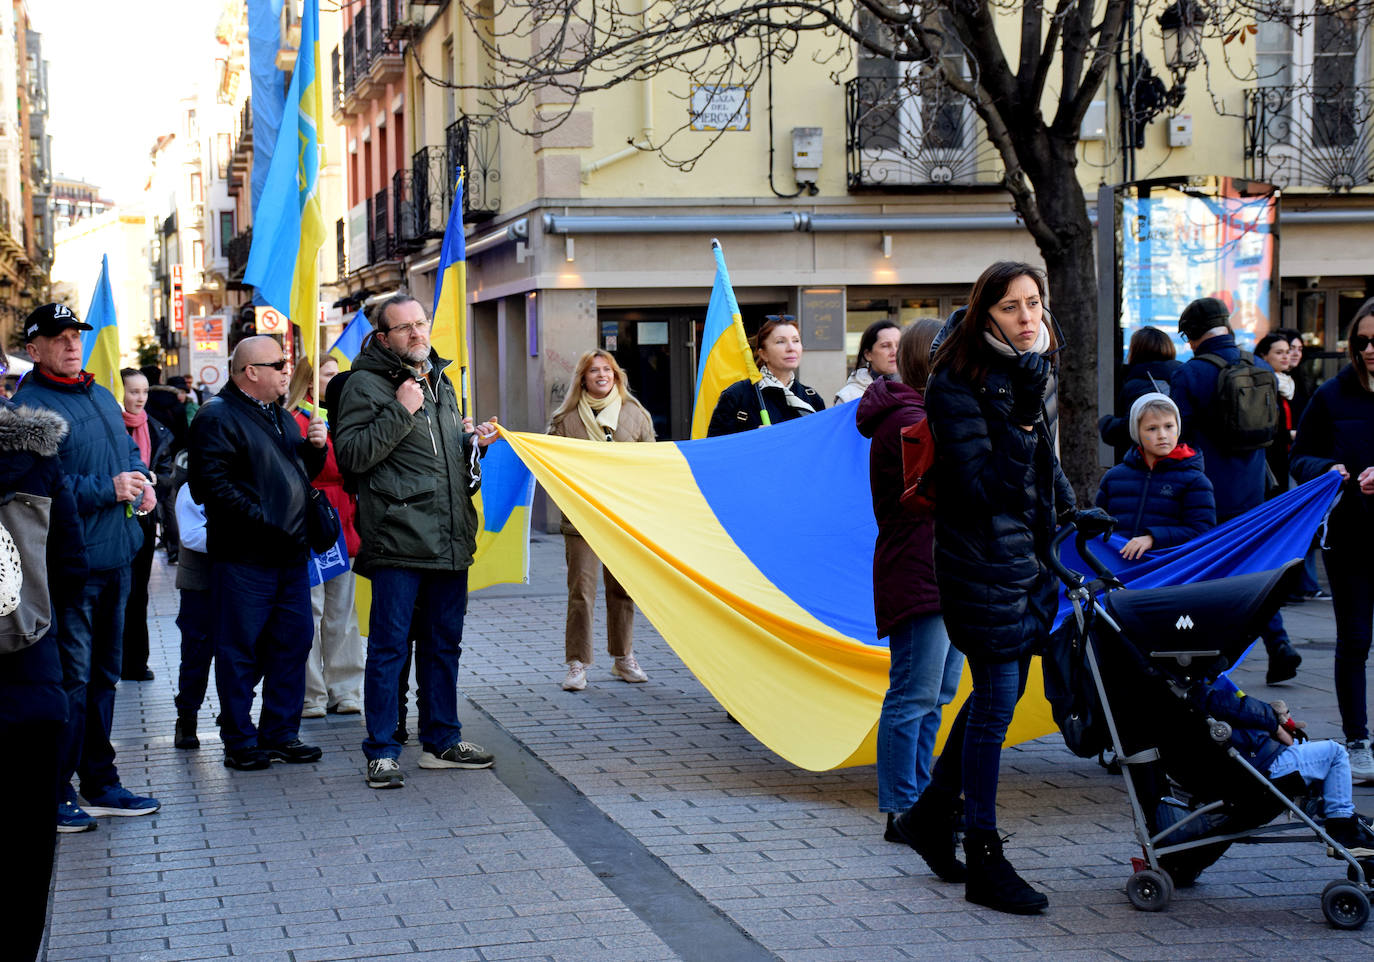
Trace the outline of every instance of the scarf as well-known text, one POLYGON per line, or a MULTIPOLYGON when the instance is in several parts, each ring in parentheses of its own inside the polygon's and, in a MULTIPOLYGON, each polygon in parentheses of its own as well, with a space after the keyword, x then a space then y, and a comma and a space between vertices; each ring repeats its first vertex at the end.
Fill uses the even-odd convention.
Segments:
POLYGON ((792 392, 789 387, 796 381, 795 371, 790 378, 788 384, 784 385, 766 366, 761 364, 759 368, 761 375, 760 387, 765 388, 776 388, 781 390, 788 406, 797 409, 802 413, 815 413, 815 409, 807 402, 792 392))
MULTIPOLYGON (((983 336, 985 341, 989 344, 1000 354, 1007 357, 1016 357, 1017 353, 1012 346, 990 330, 984 329, 983 336)), ((1043 354, 1050 348, 1050 335, 1048 323, 1042 322, 1036 340, 1029 349, 1031 352, 1043 354)))
POLYGON ((1276 372, 1276 378, 1278 390, 1281 396, 1285 399, 1291 401, 1294 395, 1295 387, 1295 383, 1292 376, 1283 372, 1276 372))
POLYGON ((593 398, 584 391, 578 402, 578 413, 589 439, 600 441, 612 441, 614 433, 618 426, 618 421, 622 405, 622 399, 618 389, 612 389, 608 395, 599 399, 593 398))
POLYGON ((151 465, 151 435, 147 423, 148 416, 145 410, 134 415, 126 411, 122 411, 124 425, 134 440, 141 458, 145 465, 151 465))

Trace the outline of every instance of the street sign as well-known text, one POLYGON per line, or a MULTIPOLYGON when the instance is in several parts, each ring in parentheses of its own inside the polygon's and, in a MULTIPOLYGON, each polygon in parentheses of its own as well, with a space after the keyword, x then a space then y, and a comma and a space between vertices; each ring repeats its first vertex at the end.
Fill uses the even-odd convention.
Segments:
POLYGON ((176 333, 185 333, 185 307, 183 289, 183 268, 181 264, 173 264, 172 269, 172 294, 173 308, 172 331, 176 333))
POLYGON ((288 333, 290 328, 287 318, 277 310, 269 306, 256 306, 255 311, 256 330, 258 334, 269 334, 284 335, 288 333))

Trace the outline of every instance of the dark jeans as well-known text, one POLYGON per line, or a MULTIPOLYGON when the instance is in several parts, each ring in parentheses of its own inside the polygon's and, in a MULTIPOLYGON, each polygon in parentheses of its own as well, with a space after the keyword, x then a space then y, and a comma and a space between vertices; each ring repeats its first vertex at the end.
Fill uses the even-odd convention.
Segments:
POLYGON ((74 771, 80 773, 82 793, 88 796, 120 782, 110 737, 116 688, 122 664, 122 643, 125 609, 130 587, 130 569, 126 568, 90 572, 75 604, 65 607, 59 617, 58 639, 62 662, 63 686, 68 698, 68 719, 59 748, 58 785, 69 782, 74 771))
POLYGON ((965 824, 970 829, 996 830, 996 800, 1002 747, 1015 708, 1025 690, 1030 657, 1026 655, 1018 661, 992 662, 970 656, 967 660, 973 687, 957 716, 943 751, 934 768, 931 787, 951 798, 957 798, 962 790, 965 803, 965 824))
POLYGON ((297 738, 305 687, 305 667, 314 634, 307 564, 279 567, 215 561, 212 568, 213 631, 216 685, 221 708, 221 738, 226 749, 236 751, 249 747, 287 744, 297 738), (258 723, 255 727, 251 712, 256 682, 262 680, 262 705, 258 723))
POLYGON ((1366 669, 1374 626, 1374 564, 1369 555, 1368 542, 1355 545, 1338 545, 1322 553, 1331 591, 1337 634, 1335 661, 1335 687, 1343 732, 1348 741, 1368 738, 1366 669))
POLYGON ((125 615, 123 638, 122 678, 133 680, 142 680, 148 668, 149 650, 149 637, 147 621, 148 587, 154 554, 156 527, 153 514, 137 518, 145 540, 131 564, 131 582, 125 615))
POLYGON ((174 701, 179 717, 195 716, 202 706, 207 688, 214 651, 212 636, 212 600, 210 591, 181 589, 180 594, 180 607, 176 622, 181 634, 180 659, 177 694, 174 701))
MULTIPOLYGON (((27 961, 37 958, 46 919, 47 902, 56 840, 56 807, 52 795, 45 791, 13 790, 0 796, 0 823, 5 826, 6 889, 11 893, 5 897, 4 958, 27 961)), ((57 780, 59 742, 63 733, 62 722, 45 721, 0 725, 0 748, 7 756, 24 758, 25 784, 50 785, 57 780)))
POLYGON ((362 746, 367 759, 398 758, 402 747, 394 738, 398 719, 398 694, 410 639, 414 638, 420 742, 425 749, 437 753, 460 741, 461 727, 457 717, 457 678, 467 597, 467 573, 381 568, 372 572, 372 601, 366 665, 364 698, 368 736, 362 746))

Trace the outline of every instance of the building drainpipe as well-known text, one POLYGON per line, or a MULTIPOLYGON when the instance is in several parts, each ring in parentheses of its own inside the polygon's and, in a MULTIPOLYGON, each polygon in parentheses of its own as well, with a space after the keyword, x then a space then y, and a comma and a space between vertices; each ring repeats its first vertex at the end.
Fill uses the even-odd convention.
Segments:
MULTIPOLYGON (((641 82, 643 86, 643 93, 641 139, 637 143, 632 140, 629 146, 609 155, 582 165, 580 172, 581 183, 588 183, 592 173, 639 153, 653 149, 651 145, 653 129, 653 99, 654 89, 651 75, 641 82)), ((640 14, 645 19, 650 0, 642 0, 640 14)))

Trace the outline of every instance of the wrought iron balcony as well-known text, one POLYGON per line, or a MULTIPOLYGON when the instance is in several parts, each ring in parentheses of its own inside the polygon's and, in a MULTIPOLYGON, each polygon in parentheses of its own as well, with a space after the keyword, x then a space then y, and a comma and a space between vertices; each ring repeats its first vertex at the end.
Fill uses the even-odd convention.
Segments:
POLYGON ((454 175, 448 170, 446 150, 438 147, 423 147, 413 155, 411 169, 397 172, 393 178, 392 195, 395 206, 395 231, 399 248, 406 251, 419 249, 428 240, 442 238, 445 229, 454 189, 454 175))
POLYGON ((250 227, 231 239, 225 246, 225 255, 228 261, 229 279, 233 281, 241 281, 247 264, 251 247, 252 233, 252 228, 250 227))
POLYGON ((376 264, 393 258, 397 255, 395 236, 392 231, 391 210, 387 188, 383 187, 373 197, 371 203, 371 227, 368 240, 369 264, 376 264))
POLYGON ((445 143, 447 165, 446 174, 450 180, 454 179, 459 165, 466 167, 464 187, 464 222, 484 221, 494 216, 501 208, 500 187, 501 177, 499 165, 499 125, 495 115, 465 115, 446 128, 445 143))
POLYGON ((1314 186, 1337 192, 1374 182, 1374 89, 1371 85, 1315 87, 1308 85, 1264 86, 1246 91, 1245 154, 1251 177, 1281 186, 1314 186))
POLYGON ((933 78, 859 77, 846 82, 846 141, 849 189, 979 185, 992 185, 1001 181, 1000 159, 981 131, 963 97, 933 78))

